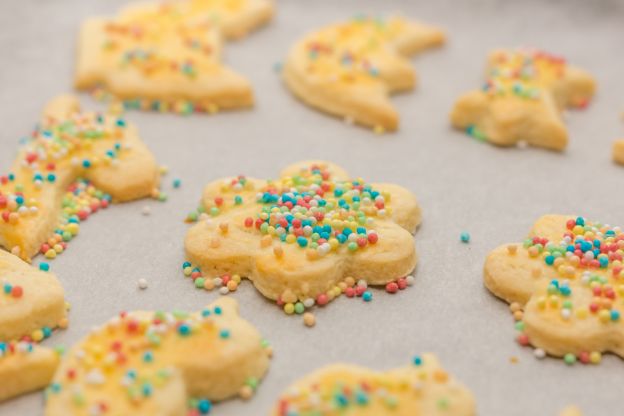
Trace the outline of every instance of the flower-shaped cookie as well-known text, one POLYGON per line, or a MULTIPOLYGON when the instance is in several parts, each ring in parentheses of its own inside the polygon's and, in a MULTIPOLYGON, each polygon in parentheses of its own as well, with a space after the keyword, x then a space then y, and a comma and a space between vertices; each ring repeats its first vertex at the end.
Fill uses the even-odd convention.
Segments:
POLYGON ((537 221, 524 243, 501 246, 488 255, 484 268, 485 285, 493 293, 511 304, 520 334, 517 339, 520 344, 536 346, 536 356, 543 357, 545 353, 564 358, 567 363, 572 364, 578 360, 584 363, 599 363, 602 352, 612 352, 624 358, 623 322, 621 318, 622 306, 620 299, 624 294, 623 276, 624 234, 620 228, 589 221, 584 218, 559 215, 546 215, 537 221))
MULTIPOLYGON (((200 209, 208 219, 200 221, 189 230, 184 244, 189 262, 185 264, 185 273, 193 278, 196 286, 211 289, 216 285, 230 285, 230 281, 241 276, 249 279, 263 295, 283 306, 286 313, 301 312, 315 304, 323 305, 344 292, 347 296, 362 292, 367 284, 385 285, 405 276, 416 267, 417 257, 412 234, 421 221, 420 209, 413 194, 399 186, 391 184, 368 184, 360 179, 350 179, 346 172, 336 165, 318 161, 308 161, 295 164, 285 169, 279 179, 266 181, 239 176, 211 183, 205 189, 200 209), (353 287, 358 278, 360 283, 353 287)), ((404 289, 406 280, 401 278, 397 286, 404 289)))
POLYGON ((572 107, 585 107, 595 92, 595 82, 587 72, 567 64, 563 58, 551 55, 545 52, 531 49, 519 49, 517 50, 496 50, 489 55, 487 67, 487 81, 482 89, 465 94, 456 102, 451 114, 451 121, 454 127, 465 130, 472 136, 499 146, 512 146, 520 142, 553 150, 564 150, 568 141, 568 134, 560 115, 564 109, 572 107))
POLYGON ((12 398, 16 396, 43 388, 49 384, 58 365, 59 361, 59 354, 54 350, 23 341, 13 341, 11 342, 0 342, 0 378, 3 382, 0 385, 0 402, 12 398))
POLYGON ((123 313, 89 334, 64 356, 47 391, 46 416, 107 414, 114 415, 185 415, 189 397, 202 397, 199 410, 210 410, 211 401, 220 401, 239 394, 244 398, 250 397, 268 368, 271 350, 251 324, 239 317, 237 304, 233 299, 223 298, 197 313, 172 312, 141 312, 123 313))
POLYGON ((375 129, 379 132, 398 129, 399 116, 389 100, 389 94, 414 88, 416 81, 416 74, 407 57, 428 48, 444 44, 445 36, 441 30, 400 17, 380 18, 362 16, 344 23, 334 24, 307 35, 297 42, 290 51, 284 67, 284 78, 287 86, 297 97, 307 104, 323 111, 375 129))
POLYGON ((373 416, 389 414, 399 416, 434 416, 438 415, 457 416, 472 416, 476 414, 476 405, 471 393, 441 368, 436 357, 431 354, 425 354, 421 357, 415 357, 411 366, 382 373, 375 372, 365 368, 351 365, 337 364, 319 370, 297 382, 284 394, 280 397, 271 415, 276 416, 302 416, 306 415, 327 416, 373 416))
POLYGON ((221 64, 222 37, 239 38, 271 19, 274 5, 268 0, 182 0, 171 2, 143 3, 126 7, 115 19, 99 18, 90 18, 83 24, 79 39, 75 86, 79 89, 92 89, 100 87, 106 92, 123 101, 126 107, 160 111, 172 110, 184 114, 201 111, 214 112, 218 110, 251 106, 253 102, 253 93, 247 80, 221 64))
POLYGON ((79 223, 98 209, 107 207, 111 200, 122 202, 149 196, 157 189, 159 181, 159 171, 153 156, 140 139, 135 128, 120 117, 87 112, 81 114, 77 98, 70 96, 59 96, 46 106, 41 122, 19 150, 17 158, 10 173, 0 177, 0 245, 27 261, 39 251, 50 258, 56 256, 79 231, 79 223))
POLYGON ((614 143, 613 150, 613 155, 614 161, 620 164, 624 165, 624 140, 619 140, 614 143))

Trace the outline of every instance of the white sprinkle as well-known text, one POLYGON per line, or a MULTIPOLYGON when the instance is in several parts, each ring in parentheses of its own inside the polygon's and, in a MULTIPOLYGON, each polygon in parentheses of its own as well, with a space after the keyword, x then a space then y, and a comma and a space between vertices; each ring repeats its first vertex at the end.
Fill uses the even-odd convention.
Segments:
POLYGON ((104 375, 98 370, 96 369, 92 369, 86 376, 86 382, 89 384, 103 384, 105 381, 104 375))
POLYGON ((405 280, 408 286, 412 286, 414 283, 415 278, 411 275, 409 275, 405 277, 405 280))
POLYGON ((144 290, 148 288, 148 283, 146 279, 142 278, 141 277, 138 281, 138 285, 139 289, 144 290))
POLYGON ((535 357, 538 359, 542 359, 545 358, 546 354, 544 350, 539 348, 536 348, 533 352, 535 357))
POLYGON ((219 290, 220 294, 225 295, 229 293, 229 290, 227 286, 222 286, 219 290))
POLYGON ((314 306, 315 302, 316 301, 312 298, 306 298, 303 302, 303 303, 306 308, 310 308, 310 307, 314 306))

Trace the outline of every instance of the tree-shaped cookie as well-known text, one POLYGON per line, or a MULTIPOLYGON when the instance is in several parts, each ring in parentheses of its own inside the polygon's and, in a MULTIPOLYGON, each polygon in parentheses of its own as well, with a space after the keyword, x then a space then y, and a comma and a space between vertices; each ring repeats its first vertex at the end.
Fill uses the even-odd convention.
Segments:
POLYGON ((622 305, 620 298, 624 293, 624 287, 620 281, 623 276, 624 234, 620 228, 589 221, 585 218, 559 215, 546 215, 537 221, 524 243, 512 244, 499 247, 488 255, 484 268, 485 285, 494 294, 511 304, 520 334, 517 339, 520 344, 534 346, 536 356, 540 358, 547 354, 563 358, 569 364, 579 361, 586 363, 599 363, 603 352, 611 352, 624 357, 623 324, 621 317, 622 305))
POLYGON ((159 181, 159 171, 153 156, 138 136, 137 130, 123 118, 114 115, 80 111, 77 99, 71 96, 59 96, 47 105, 40 123, 18 151, 17 158, 9 174, 0 177, 0 245, 27 261, 39 251, 50 258, 63 251, 66 244, 79 232, 79 223, 98 209, 107 207, 111 200, 121 202, 149 196, 157 189, 159 181))
POLYGON ((499 146, 513 146, 520 142, 553 150, 564 150, 568 141, 568 134, 560 113, 567 108, 584 108, 593 96, 595 89, 595 83, 592 77, 583 70, 567 64, 565 59, 542 51, 531 49, 518 49, 516 50, 496 50, 489 55, 487 65, 487 79, 482 89, 465 94, 456 102, 451 114, 451 121, 454 127, 464 130, 470 135, 499 146))
POLYGON ((75 85, 79 89, 93 89, 99 87, 116 98, 123 101, 126 107, 160 111, 174 111, 186 114, 194 112, 214 112, 218 110, 252 106, 253 102, 253 93, 248 81, 223 65, 221 61, 222 38, 239 38, 271 19, 273 12, 272 3, 268 0, 182 0, 168 2, 142 3, 126 7, 114 18, 91 18, 84 22, 79 37, 75 85))
POLYGON ((614 143, 613 150, 613 155, 614 161, 620 164, 624 165, 624 140, 619 140, 614 143))
POLYGON ((9 342, 0 342, 0 381, 0 402, 14 397, 23 394, 43 388, 49 384, 58 365, 59 361, 59 354, 54 350, 36 345, 25 341, 13 341, 9 342))
POLYGON ((446 35, 439 29, 398 16, 386 18, 361 16, 349 21, 328 26, 305 36, 294 45, 288 54, 283 73, 286 84, 293 94, 307 104, 320 110, 375 129, 379 132, 398 129, 399 117, 389 99, 389 94, 414 88, 416 81, 416 74, 407 57, 424 50, 444 43, 446 35))
POLYGON ((342 293, 351 294, 364 291, 367 284, 376 285, 397 284, 403 289, 406 284, 405 276, 416 267, 417 257, 412 234, 420 222, 420 209, 414 196, 407 190, 394 184, 369 184, 360 179, 350 179, 346 172, 336 165, 319 161, 307 161, 292 165, 283 171, 279 179, 266 181, 240 176, 213 182, 205 188, 200 209, 208 219, 199 221, 186 233, 185 248, 189 262, 185 264, 185 273, 193 278, 196 286, 211 289, 216 285, 228 285, 232 279, 248 278, 263 295, 277 302, 288 313, 301 312, 315 304, 323 305, 342 293))
POLYGON ((381 373, 353 365, 336 364, 321 369, 296 382, 278 400, 271 414, 273 416, 303 416, 307 415, 324 416, 373 416, 382 415, 411 416, 472 416, 476 414, 476 405, 471 393, 442 369, 436 357, 431 354, 415 357, 411 366, 381 373))
POLYGON ((271 350, 251 324, 239 317, 237 304, 233 299, 223 298, 197 313, 171 312, 139 312, 123 313, 89 334, 66 353, 47 391, 45 416, 108 414, 113 415, 185 415, 189 398, 202 397, 199 405, 201 413, 209 410, 213 401, 221 401, 240 394, 243 398, 249 398, 268 368, 271 350))

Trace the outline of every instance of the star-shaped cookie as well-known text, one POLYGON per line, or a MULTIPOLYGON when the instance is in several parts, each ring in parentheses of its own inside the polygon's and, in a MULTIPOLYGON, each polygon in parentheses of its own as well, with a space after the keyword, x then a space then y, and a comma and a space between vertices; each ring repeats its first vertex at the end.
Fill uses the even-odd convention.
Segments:
POLYGON ((346 22, 328 26, 305 36, 294 45, 288 55, 283 72, 285 83, 292 93, 309 106, 356 123, 373 128, 379 132, 396 130, 399 123, 399 116, 389 99, 389 94, 413 89, 416 83, 416 74, 407 57, 424 50, 444 43, 446 37, 440 29, 397 16, 386 18, 361 16, 346 22))
POLYGON ((495 50, 488 57, 486 83, 481 90, 469 92, 458 99, 450 116, 452 125, 479 139, 501 146, 512 146, 524 141, 530 145, 561 151, 567 146, 568 134, 560 113, 567 108, 584 108, 593 96, 596 86, 590 74, 579 68, 567 64, 563 58, 535 49, 495 50))
POLYGON ((431 354, 425 354, 414 358, 412 365, 383 373, 352 365, 336 364, 321 369, 296 382, 278 400, 271 414, 275 416, 302 416, 306 415, 329 416, 373 416, 389 414, 399 416, 471 416, 476 415, 476 407, 473 394, 442 369, 436 357, 431 354))
POLYGON ((251 106, 253 102, 253 93, 248 81, 221 63, 222 38, 239 38, 270 20, 274 11, 271 0, 179 0, 154 3, 142 3, 125 8, 114 18, 91 18, 83 23, 80 34, 75 79, 75 88, 91 90, 98 87, 125 103, 126 108, 139 108, 144 110, 173 111, 186 114, 194 112, 215 112, 219 110, 251 106))
POLYGON ((186 273, 193 278, 196 286, 211 289, 216 285, 227 284, 236 276, 250 279, 263 295, 277 302, 287 313, 302 312, 315 304, 323 305, 341 294, 360 290, 368 284, 385 285, 409 274, 416 267, 417 257, 412 235, 421 221, 420 207, 412 193, 395 184, 369 184, 360 179, 351 179, 344 170, 333 164, 320 161, 307 161, 295 164, 285 169, 277 180, 261 180, 240 176, 213 182, 205 188, 200 209, 203 213, 199 222, 188 231, 185 241, 186 254, 189 261, 185 266, 186 273))
POLYGON ((72 96, 60 96, 50 102, 45 108, 42 120, 20 148, 10 173, 0 177, 0 245, 26 260, 40 252, 50 258, 63 251, 66 244, 79 232, 79 223, 98 209, 107 207, 111 200, 121 202, 149 196, 158 190, 159 170, 152 154, 138 136, 137 130, 123 118, 114 115, 80 111, 78 100, 72 96))
POLYGON ((624 293, 624 287, 620 281, 623 275, 624 235, 619 227, 613 227, 579 217, 560 215, 547 215, 538 219, 525 242, 502 246, 491 252, 487 258, 484 268, 485 285, 492 293, 512 304, 520 334, 517 341, 523 345, 533 345, 536 349, 536 356, 541 357, 546 353, 563 358, 569 365, 579 361, 585 363, 599 363, 603 352, 610 352, 624 357, 624 324, 621 318, 622 306, 619 299, 624 293))
POLYGON ((223 298, 196 313, 172 312, 139 312, 123 313, 101 327, 94 330, 65 354, 46 393, 46 416, 109 414, 114 415, 186 415, 189 398, 201 397, 208 412, 212 401, 221 401, 240 394, 246 399, 252 394, 268 368, 271 351, 256 329, 238 315, 238 306, 233 299, 223 298))

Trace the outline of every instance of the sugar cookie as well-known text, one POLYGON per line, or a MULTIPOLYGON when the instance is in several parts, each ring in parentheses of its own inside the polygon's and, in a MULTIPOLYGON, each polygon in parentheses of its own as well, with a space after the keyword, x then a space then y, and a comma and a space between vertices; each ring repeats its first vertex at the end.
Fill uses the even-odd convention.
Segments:
POLYGON ((517 50, 496 50, 489 55, 487 66, 487 81, 482 89, 465 94, 456 102, 450 117, 454 127, 465 130, 470 135, 478 139, 500 146, 513 146, 520 142, 553 150, 564 150, 568 141, 568 134, 561 118, 561 111, 571 107, 585 107, 594 94, 595 83, 591 75, 583 70, 567 64, 565 59, 535 49, 519 49, 517 50))
POLYGON ((372 127, 378 132, 397 130, 400 116, 389 101, 389 94, 413 89, 416 83, 416 73, 406 57, 446 42, 444 33, 437 28, 396 16, 385 19, 374 17, 358 17, 346 22, 328 26, 305 36, 294 45, 288 55, 283 72, 285 83, 295 96, 310 106, 368 127, 372 127))
POLYGON ((71 349, 63 358, 46 393, 47 397, 45 415, 50 416, 106 414, 115 415, 186 415, 188 397, 202 397, 207 406, 211 406, 211 401, 221 401, 239 394, 246 398, 252 393, 268 368, 271 350, 251 324, 239 317, 237 304, 233 299, 223 298, 197 313, 140 312, 124 313, 93 331, 71 349))
POLYGON ((319 370, 303 378, 290 387, 279 399, 271 415, 276 416, 302 416, 306 415, 329 416, 374 416, 388 414, 399 416, 434 416, 438 415, 459 416, 469 416, 476 415, 476 407, 474 399, 470 392, 441 368, 436 357, 431 354, 425 354, 421 357, 415 357, 411 366, 382 373, 375 372, 363 367, 341 364, 332 365, 319 370))
POLYGON ((613 150, 613 155, 614 161, 620 164, 624 164, 624 140, 619 140, 614 143, 613 150))
POLYGON ((126 108, 139 108, 144 110, 173 111, 186 114, 194 112, 215 112, 219 110, 251 106, 253 102, 253 93, 248 81, 223 65, 221 61, 222 37, 230 39, 243 37, 249 32, 269 21, 273 13, 273 3, 268 0, 182 0, 173 2, 143 3, 126 7, 114 19, 100 18, 89 18, 82 26, 79 39, 75 85, 80 90, 99 88, 125 103, 126 108))
POLYGON ((192 277, 197 288, 212 289, 219 286, 226 294, 231 285, 233 290, 242 277, 248 278, 263 295, 277 302, 288 313, 300 314, 315 304, 324 305, 343 293, 351 297, 359 294, 365 300, 372 300, 372 293, 366 291, 367 285, 385 285, 391 283, 402 289, 412 281, 406 275, 415 269, 417 257, 412 235, 421 221, 420 207, 412 193, 395 184, 368 184, 360 179, 350 179, 346 172, 334 164, 318 161, 307 161, 292 165, 284 170, 279 179, 266 181, 241 176, 213 182, 205 188, 199 215, 194 212, 192 219, 201 219, 187 233, 185 245, 188 262, 183 265, 186 276, 192 277))
POLYGON ((27 342, 0 342, 0 381, 0 402, 14 397, 23 394, 43 388, 49 384, 58 365, 59 361, 59 357, 56 351, 27 342))
POLYGON ((29 340, 40 341, 51 334, 52 329, 59 327, 67 327, 66 306, 63 289, 54 274, 37 269, 27 264, 15 256, 0 250, 0 282, 1 286, 0 301, 0 341, 11 341, 25 338, 29 340))
POLYGON ((11 173, 0 177, 0 245, 27 261, 39 251, 51 259, 64 250, 65 246, 79 231, 79 223, 98 209, 107 207, 111 200, 122 202, 148 196, 158 189, 159 177, 158 168, 151 153, 140 139, 135 128, 120 117, 87 112, 81 113, 77 99, 71 96, 59 96, 47 105, 41 122, 19 151, 11 173))
POLYGON ((623 277, 624 234, 620 228, 589 221, 584 218, 559 215, 546 215, 537 221, 524 243, 504 245, 491 252, 487 258, 484 268, 485 285, 493 293, 511 304, 511 309, 517 321, 516 327, 520 332, 517 339, 521 345, 533 345, 541 352, 535 355, 541 358, 546 353, 563 358, 568 365, 579 361, 583 363, 600 363, 602 352, 612 352, 624 358, 623 322, 620 318, 622 307, 619 299, 624 293, 624 286, 618 281, 623 277))

